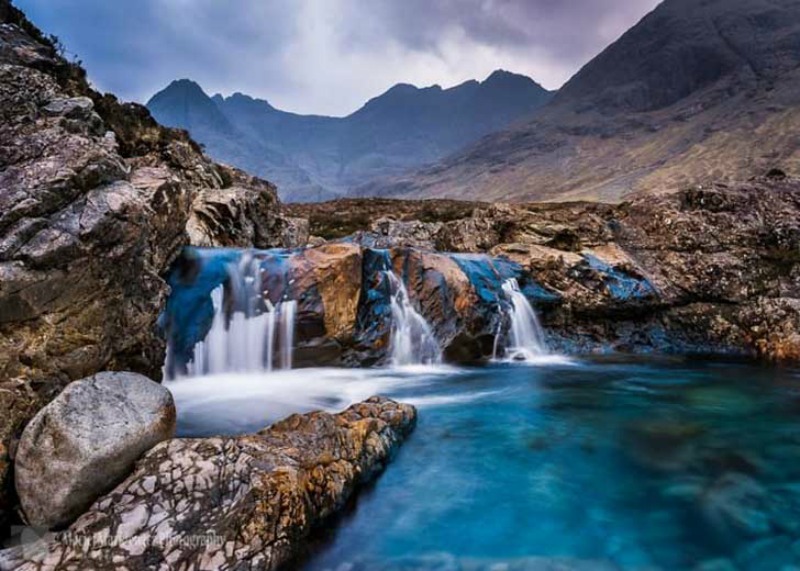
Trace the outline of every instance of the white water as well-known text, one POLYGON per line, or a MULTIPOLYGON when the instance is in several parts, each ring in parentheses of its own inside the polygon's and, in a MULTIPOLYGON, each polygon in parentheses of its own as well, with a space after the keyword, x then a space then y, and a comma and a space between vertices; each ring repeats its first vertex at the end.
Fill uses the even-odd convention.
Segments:
POLYGON ((267 379, 263 373, 249 373, 233 372, 167 381, 165 385, 173 394, 179 414, 179 434, 191 436, 250 433, 290 414, 321 410, 340 412, 348 406, 376 395, 392 395, 399 400, 419 406, 438 406, 487 397, 489 392, 479 392, 474 395, 451 394, 445 380, 468 372, 457 368, 436 365, 396 369, 344 369, 330 368, 298 369, 272 372, 267 379), (435 388, 441 385, 441 393, 435 388))
POLYGON ((295 300, 286 300, 274 305, 267 300, 262 301, 263 295, 259 260, 244 257, 239 264, 230 268, 229 291, 230 300, 226 300, 223 285, 216 288, 211 295, 214 308, 214 315, 212 325, 205 339, 196 345, 194 351, 194 361, 187 364, 187 375, 193 377, 233 372, 269 372, 276 368, 292 369, 295 321, 297 304, 295 300))
POLYGON ((388 270, 384 273, 388 278, 391 290, 391 309, 392 319, 391 342, 391 364, 396 367, 425 364, 436 364, 441 362, 441 350, 429 324, 425 319, 412 305, 405 285, 392 271, 388 270))
POLYGON ((279 304, 281 315, 281 365, 283 369, 292 369, 292 363, 294 340, 294 333, 296 309, 297 305, 295 300, 289 300, 279 304))
POLYGON ((502 288, 511 306, 510 314, 511 326, 509 334, 510 338, 510 343, 506 350, 506 355, 513 360, 524 361, 534 361, 548 353, 544 338, 544 333, 535 312, 525 296, 521 291, 517 280, 512 278, 508 280, 503 284, 502 288))

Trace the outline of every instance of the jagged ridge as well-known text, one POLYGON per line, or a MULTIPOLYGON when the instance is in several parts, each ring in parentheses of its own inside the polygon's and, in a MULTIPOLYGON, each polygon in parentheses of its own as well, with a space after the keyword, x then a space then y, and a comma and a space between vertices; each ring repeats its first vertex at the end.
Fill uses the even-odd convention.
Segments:
POLYGON ((449 89, 434 86, 421 89, 408 84, 398 84, 347 117, 339 118, 299 115, 278 110, 267 102, 238 93, 226 98, 206 95, 198 84, 179 79, 154 96, 147 105, 157 119, 166 124, 187 129, 204 144, 212 156, 276 181, 285 201, 314 201, 336 197, 372 178, 400 173, 435 161, 532 113, 550 98, 551 94, 529 78, 499 69, 482 82, 470 81, 449 89))

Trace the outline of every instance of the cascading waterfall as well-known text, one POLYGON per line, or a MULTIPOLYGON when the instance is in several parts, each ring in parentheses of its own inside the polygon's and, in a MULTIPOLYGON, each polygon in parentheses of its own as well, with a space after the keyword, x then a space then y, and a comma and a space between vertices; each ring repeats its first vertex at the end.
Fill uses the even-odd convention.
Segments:
POLYGON ((292 369, 294 338, 295 316, 297 303, 293 299, 280 303, 281 325, 281 365, 283 369, 292 369))
POLYGON ((512 278, 502 284, 502 289, 511 306, 509 316, 511 321, 510 336, 510 346, 506 348, 506 353, 512 360, 527 360, 547 354, 547 349, 544 339, 544 333, 535 312, 522 292, 516 279, 512 278))
POLYGON ((230 372, 257 372, 270 371, 277 367, 289 370, 292 366, 295 320, 297 303, 293 300, 284 300, 274 305, 263 296, 260 261, 249 255, 244 255, 238 264, 230 264, 227 286, 218 286, 211 294, 214 311, 212 324, 204 340, 194 347, 194 359, 186 365, 188 376, 197 376, 230 372))
POLYGON ((441 350, 429 324, 425 319, 412 305, 406 288, 402 280, 397 277, 393 271, 386 269, 385 273, 390 287, 390 301, 392 321, 391 338, 391 362, 394 367, 424 364, 436 364, 441 362, 441 350))

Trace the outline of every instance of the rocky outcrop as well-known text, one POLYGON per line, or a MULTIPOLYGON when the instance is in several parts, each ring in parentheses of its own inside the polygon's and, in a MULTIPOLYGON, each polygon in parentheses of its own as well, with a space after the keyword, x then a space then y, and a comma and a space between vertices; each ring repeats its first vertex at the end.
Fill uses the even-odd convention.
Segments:
POLYGON ((176 413, 172 396, 167 389, 143 376, 132 373, 101 373, 91 377, 73 382, 28 423, 20 441, 15 460, 16 489, 28 524, 40 528, 50 529, 63 527, 80 515, 99 497, 109 491, 130 473, 136 460, 146 451, 158 443, 172 437, 175 429, 176 413))
POLYGON ((288 247, 305 244, 309 238, 307 228, 295 221, 281 216, 275 186, 270 183, 221 166, 218 170, 231 179, 224 181, 232 185, 225 188, 210 188, 200 191, 195 197, 187 227, 187 231, 191 245, 207 247, 235 247, 245 244, 260 248, 268 248, 278 245, 288 247))
POLYGON ((743 354, 778 360, 800 360, 800 204, 800 182, 777 174, 744 183, 691 188, 671 195, 644 198, 617 206, 598 204, 479 205, 459 210, 445 201, 393 203, 387 200, 343 202, 302 207, 313 229, 332 229, 344 219, 338 213, 351 212, 345 220, 358 243, 385 248, 428 245, 440 250, 467 253, 483 252, 518 265, 525 292, 540 313, 553 347, 569 352, 606 351, 660 351, 743 354), (438 205, 439 216, 430 217, 431 205, 438 205))
POLYGON ((257 434, 233 438, 177 439, 161 443, 141 458, 134 472, 112 492, 98 501, 65 532, 46 538, 38 545, 30 545, 0 553, 0 566, 4 569, 117 569, 121 565, 130 570, 194 568, 207 569, 233 568, 276 569, 298 553, 299 544, 312 529, 344 506, 358 486, 371 480, 384 468, 397 447, 415 426, 416 414, 414 407, 375 397, 335 415, 321 412, 292 416, 257 434))
POLYGON ((285 244, 273 187, 212 163, 185 133, 160 127, 142 106, 119 103, 113 96, 96 94, 88 85, 83 69, 60 58, 57 48, 6 0, 0 2, 0 406, 6 412, 0 419, 0 523, 7 508, 8 451, 28 420, 69 382, 106 369, 136 371, 158 380, 166 347, 155 326, 169 289, 162 276, 191 237, 236 246, 276 246, 285 244), (221 217, 212 223, 206 215, 212 210, 221 217))
MULTIPOLYGON (((497 332, 508 329, 507 301, 502 292, 502 284, 511 277, 525 280, 520 265, 508 260, 484 255, 458 255, 404 247, 398 247, 385 250, 362 245, 355 241, 340 241, 303 249, 221 251, 188 249, 180 258, 169 279, 173 290, 162 321, 163 328, 171 343, 169 374, 181 374, 192 360, 196 344, 205 338, 213 323, 214 311, 210 292, 222 286, 225 318, 254 306, 257 316, 286 300, 295 300, 297 305, 294 339, 294 366, 346 365, 363 366, 385 363, 389 357, 392 324, 391 302, 394 291, 387 272, 392 272, 405 286, 412 306, 427 320, 442 351, 449 361, 463 363, 485 360, 492 356, 497 332), (241 284, 259 283, 259 292, 255 295, 241 284), (251 274, 255 265, 258 278, 251 274)), ((361 235, 361 243, 372 242, 367 235, 361 235)))

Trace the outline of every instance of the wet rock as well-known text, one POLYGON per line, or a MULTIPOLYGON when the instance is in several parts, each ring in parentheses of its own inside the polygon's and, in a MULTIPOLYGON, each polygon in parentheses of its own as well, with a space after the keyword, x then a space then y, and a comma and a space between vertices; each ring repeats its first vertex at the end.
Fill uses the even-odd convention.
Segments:
POLYGON ((777 536, 758 540, 743 546, 736 552, 735 560, 739 568, 749 571, 770 571, 775 570, 788 571, 800 567, 800 556, 793 549, 791 539, 785 536, 777 536))
POLYGON ((15 460, 16 488, 28 523, 36 527, 49 529, 63 527, 85 511, 95 499, 111 489, 129 474, 139 456, 158 443, 171 437, 175 429, 176 413, 172 397, 168 390, 143 376, 132 373, 113 373, 109 372, 73 382, 28 423, 20 441, 15 460))
POLYGON ((0 553, 0 566, 6 569, 52 569, 59 568, 114 569, 123 563, 130 570, 237 567, 244 561, 249 569, 277 569, 295 555, 312 529, 344 506, 359 486, 375 478, 387 464, 398 446, 414 427, 416 416, 415 408, 375 396, 336 415, 320 412, 294 415, 258 433, 234 438, 176 439, 161 443, 141 457, 134 472, 112 492, 100 499, 64 533, 34 546, 0 553), (104 534, 114 535, 113 546, 102 543, 104 534))
POLYGON ((700 509, 706 520, 721 538, 732 542, 738 538, 763 536, 770 532, 771 524, 768 508, 768 495, 765 489, 754 479, 739 473, 729 473, 718 479, 706 490, 701 498, 700 509))
POLYGON ((647 468, 662 471, 674 471, 686 468, 695 458, 697 450, 697 438, 705 432, 703 426, 693 423, 670 419, 652 419, 632 423, 626 428, 625 439, 626 450, 633 461, 647 468))
POLYGON ((325 355, 320 352, 310 364, 319 364, 338 361, 343 348, 353 345, 356 333, 357 317, 360 300, 362 273, 362 251, 357 245, 344 243, 331 243, 299 252, 288 260, 287 278, 290 284, 287 289, 289 298, 298 300, 297 342, 300 347, 334 343, 340 349, 328 353, 329 357, 336 354, 337 360, 319 362, 319 358, 325 355))
POLYGON ((459 208, 448 206, 451 215, 430 218, 428 201, 357 200, 302 206, 302 212, 319 228, 329 228, 346 214, 349 232, 378 231, 353 238, 364 245, 386 248, 415 243, 460 253, 485 252, 512 260, 522 267, 524 275, 546 292, 550 300, 540 305, 542 322, 561 349, 575 352, 644 351, 735 354, 787 361, 800 361, 800 180, 792 178, 771 177, 734 184, 691 188, 673 194, 642 197, 620 205, 578 203, 564 204, 493 205, 465 203, 459 208))
MULTIPOLYGON (((499 285, 492 295, 491 301, 485 303, 478 296, 470 278, 456 260, 444 254, 400 248, 392 250, 390 254, 393 270, 405 283, 412 301, 431 326, 436 337, 448 360, 455 362, 466 362, 480 359, 486 355, 491 356, 491 348, 497 331, 499 285)), ((485 262, 487 267, 491 266, 491 260, 487 258, 485 262)))
MULTIPOLYGON (((371 365, 387 361, 390 346, 392 289, 386 272, 391 271, 405 284, 412 304, 429 323, 447 360, 460 363, 481 361, 492 357, 496 336, 508 328, 508 303, 502 290, 504 281, 519 274, 519 267, 509 261, 485 256, 457 256, 410 248, 383 250, 364 248, 351 242, 332 242, 320 246, 294 250, 247 251, 186 249, 175 265, 168 280, 173 290, 160 324, 171 344, 169 371, 182 371, 192 358, 195 345, 209 332, 214 312, 210 293, 221 285, 231 300, 240 288, 231 277, 235 268, 257 264, 262 296, 254 302, 264 307, 288 300, 297 301, 294 343, 296 351, 295 366, 317 366, 326 364, 371 365)), ((241 300, 223 304, 234 312, 241 300)))

